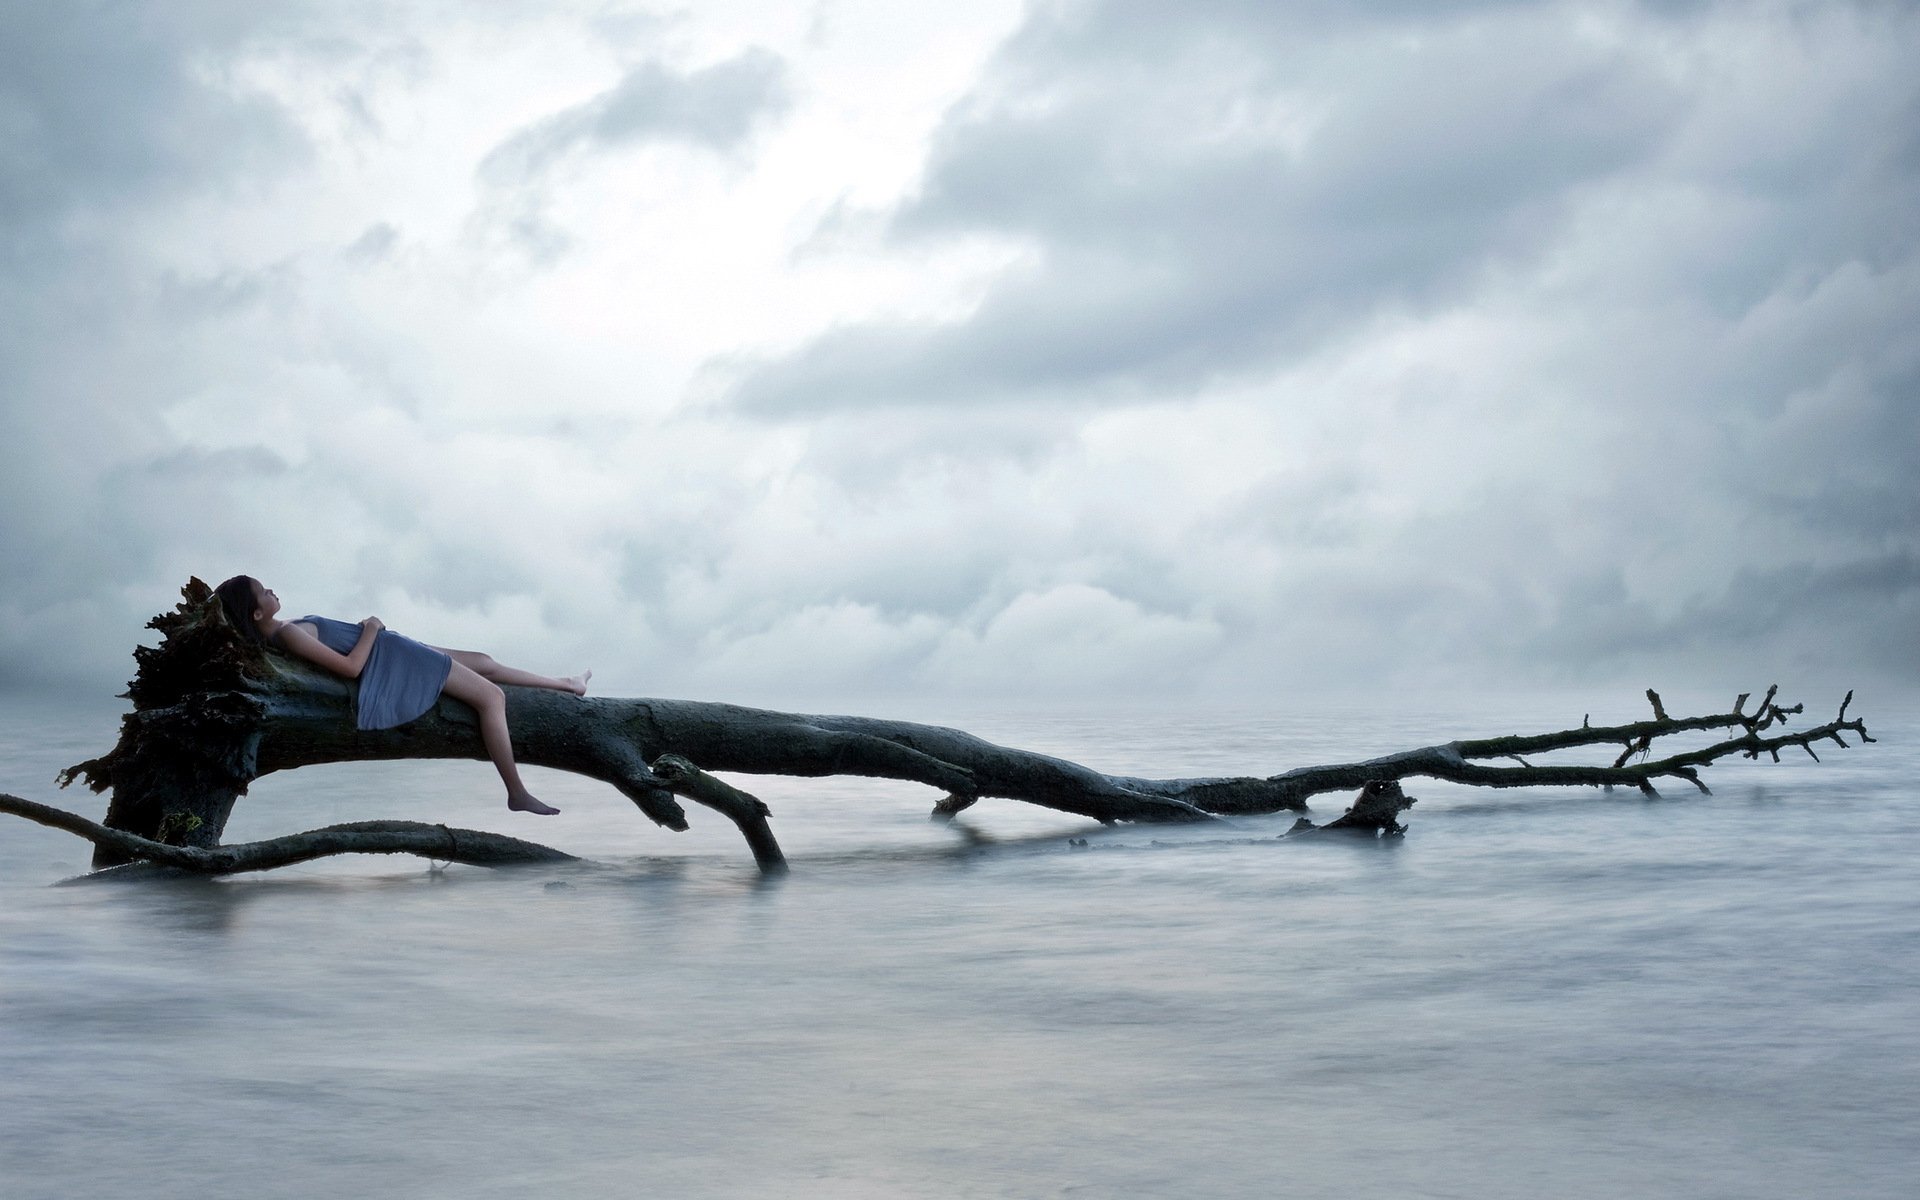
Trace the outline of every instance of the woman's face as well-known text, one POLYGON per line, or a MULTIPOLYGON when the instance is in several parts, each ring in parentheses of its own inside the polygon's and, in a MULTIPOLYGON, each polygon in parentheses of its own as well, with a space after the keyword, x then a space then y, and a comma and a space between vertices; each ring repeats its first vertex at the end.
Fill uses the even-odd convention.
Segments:
POLYGON ((258 580, 254 580, 253 585, 256 619, 272 617, 280 610, 280 603, 276 594, 258 580))

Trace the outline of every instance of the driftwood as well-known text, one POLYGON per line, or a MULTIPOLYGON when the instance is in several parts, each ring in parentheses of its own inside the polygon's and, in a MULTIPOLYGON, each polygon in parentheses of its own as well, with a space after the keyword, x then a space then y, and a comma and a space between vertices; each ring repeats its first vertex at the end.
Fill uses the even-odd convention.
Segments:
POLYGON ((131 862, 137 860, 195 874, 220 875, 270 869, 344 853, 406 853, 436 861, 491 867, 579 861, 575 856, 549 847, 494 833, 407 821, 368 821, 341 824, 272 839, 204 848, 172 845, 102 825, 72 813, 7 794, 0 794, 0 811, 79 835, 131 862))
POLYGON ((1416 798, 1407 796, 1396 779, 1378 779, 1366 783, 1352 805, 1340 816, 1327 824, 1317 826, 1305 818, 1300 818, 1289 832, 1289 836, 1307 833, 1330 832, 1352 833, 1367 836, 1400 836, 1406 829, 1398 820, 1399 814, 1417 802, 1416 798))
MULTIPOLYGON (((764 872, 785 869, 765 803, 707 774, 856 775, 911 781, 941 791, 932 816, 944 820, 986 797, 1015 799, 1106 822, 1195 822, 1305 808, 1309 797, 1365 788, 1346 816, 1326 826, 1396 834, 1398 813, 1411 803, 1394 781, 1418 775, 1478 786, 1630 785, 1652 795, 1656 779, 1678 778, 1706 791, 1699 769, 1731 754, 1754 758, 1827 740, 1846 747, 1846 731, 1870 742, 1862 720, 1846 718, 1851 692, 1833 721, 1796 732, 1774 732, 1803 709, 1775 704, 1776 687, 1749 713, 1744 693, 1725 714, 1671 718, 1652 690, 1653 718, 1624 725, 1449 742, 1355 763, 1305 767, 1270 776, 1152 779, 1104 774, 1060 758, 998 746, 956 729, 872 718, 805 715, 686 700, 582 698, 555 691, 507 687, 508 715, 518 761, 576 772, 611 784, 658 824, 677 831, 688 826, 678 795, 719 812, 738 825, 764 872), (1622 747, 1612 764, 1531 764, 1525 757, 1592 746, 1622 747), (1655 758, 1651 749, 1659 738, 1705 730, 1730 730, 1724 739, 1655 758)), ((232 855, 245 848, 219 844, 231 807, 254 779, 277 771, 326 762, 412 758, 485 758, 473 710, 445 697, 423 717, 395 730, 358 731, 350 717, 355 684, 244 640, 226 624, 208 587, 195 578, 175 610, 152 619, 161 645, 136 648, 137 673, 126 696, 133 704, 111 753, 70 767, 60 778, 113 794, 102 831, 134 835, 144 843, 94 837, 96 869, 157 856, 151 844, 232 855)), ((391 851, 460 859, 419 840, 444 827, 379 822, 297 835, 340 848, 317 853, 391 851)))

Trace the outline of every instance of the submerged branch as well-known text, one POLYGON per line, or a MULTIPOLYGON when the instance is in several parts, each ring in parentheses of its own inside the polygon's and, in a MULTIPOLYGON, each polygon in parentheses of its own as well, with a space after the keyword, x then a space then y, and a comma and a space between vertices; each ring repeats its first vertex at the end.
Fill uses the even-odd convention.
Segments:
POLYGON ((677 755, 661 755, 651 766, 653 773, 672 791, 718 811, 732 820, 741 831, 763 874, 782 874, 788 870, 787 862, 767 823, 771 812, 761 800, 702 771, 687 759, 677 755))
POLYGON ((53 828, 62 829, 116 852, 125 860, 145 861, 197 874, 222 875, 271 869, 345 853, 410 854, 434 860, 490 867, 579 861, 573 855, 542 845, 499 834, 407 821, 370 821, 341 824, 265 840, 207 848, 176 846, 105 826, 73 813, 8 794, 0 794, 0 810, 53 828))

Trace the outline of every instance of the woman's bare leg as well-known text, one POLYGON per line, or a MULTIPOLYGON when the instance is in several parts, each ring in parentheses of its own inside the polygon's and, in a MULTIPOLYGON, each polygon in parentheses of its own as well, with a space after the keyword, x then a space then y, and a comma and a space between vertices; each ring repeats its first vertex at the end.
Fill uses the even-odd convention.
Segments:
POLYGON ((465 666, 484 679, 498 684, 539 688, 564 691, 583 696, 592 674, 591 669, 570 677, 550 677, 506 666, 485 653, 435 647, 450 655, 459 664, 465 666))
POLYGON ((471 705, 479 716, 483 743, 508 792, 508 808, 544 815, 557 814, 559 810, 540 801, 529 792, 520 777, 512 754, 511 739, 505 715, 505 697, 500 687, 456 660, 452 665, 442 693, 471 705))

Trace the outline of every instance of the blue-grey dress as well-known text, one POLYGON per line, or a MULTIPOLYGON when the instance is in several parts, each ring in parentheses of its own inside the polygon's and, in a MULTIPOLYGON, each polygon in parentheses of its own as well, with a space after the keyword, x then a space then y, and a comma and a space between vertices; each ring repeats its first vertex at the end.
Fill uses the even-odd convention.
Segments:
MULTIPOLYGON (((360 676, 356 702, 357 728, 364 730, 391 728, 414 720, 434 705, 450 673, 452 660, 448 654, 389 630, 380 631, 360 676)), ((308 614, 296 622, 315 626, 321 643, 337 653, 349 655, 362 634, 360 625, 308 614)))

